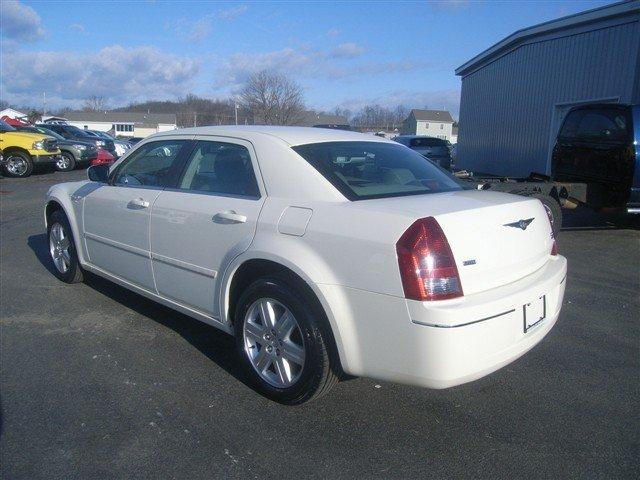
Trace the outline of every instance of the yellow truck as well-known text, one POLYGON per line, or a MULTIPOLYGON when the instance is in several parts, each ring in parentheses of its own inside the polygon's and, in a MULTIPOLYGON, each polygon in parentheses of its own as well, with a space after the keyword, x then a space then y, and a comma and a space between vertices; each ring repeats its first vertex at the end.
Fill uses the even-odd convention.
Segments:
POLYGON ((32 172, 35 165, 55 165, 61 154, 55 138, 41 134, 20 132, 0 119, 0 149, 2 153, 1 167, 4 175, 12 177, 28 177, 32 172))

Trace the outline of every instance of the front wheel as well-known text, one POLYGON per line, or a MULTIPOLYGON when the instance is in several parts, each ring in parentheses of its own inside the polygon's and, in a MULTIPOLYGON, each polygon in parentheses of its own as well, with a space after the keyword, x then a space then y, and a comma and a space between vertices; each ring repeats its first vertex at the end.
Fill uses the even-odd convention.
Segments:
POLYGON ((55 164, 55 169, 58 171, 66 172, 74 170, 76 166, 76 161, 72 154, 67 152, 63 152, 58 158, 55 164))
POLYGON ((83 273, 78 258, 74 242, 70 225, 66 216, 62 211, 58 210, 53 213, 49 221, 48 231, 49 249, 50 257, 52 261, 56 277, 66 283, 77 283, 83 281, 83 273))
POLYGON ((5 154, 3 169, 6 175, 10 177, 22 178, 30 176, 33 171, 33 163, 29 154, 25 152, 10 152, 5 154))
POLYGON ((333 370, 330 358, 327 327, 320 317, 320 313, 314 309, 307 293, 295 286, 295 282, 285 276, 274 275, 268 278, 259 279, 249 286, 239 299, 236 311, 234 325, 237 349, 248 378, 255 389, 272 400, 291 405, 304 403, 318 398, 330 390, 337 382, 338 378, 333 370))

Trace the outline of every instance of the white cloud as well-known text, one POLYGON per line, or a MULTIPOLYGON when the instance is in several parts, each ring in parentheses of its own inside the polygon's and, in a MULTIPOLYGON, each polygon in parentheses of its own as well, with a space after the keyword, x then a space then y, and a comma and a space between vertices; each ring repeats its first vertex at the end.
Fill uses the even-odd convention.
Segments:
POLYGON ((0 28, 3 37, 19 41, 30 42, 34 42, 43 38, 46 33, 41 24, 41 18, 34 9, 17 1, 9 0, 3 0, 0 3, 0 28))
POLYGON ((13 103, 31 105, 37 102, 45 89, 49 100, 58 98, 61 104, 77 106, 84 99, 92 95, 104 96, 112 104, 124 103, 152 98, 167 98, 183 95, 193 89, 195 78, 200 74, 200 60, 169 54, 149 46, 129 47, 113 45, 90 54, 79 54, 71 52, 34 52, 17 50, 3 59, 3 69, 0 73, 2 98, 13 103))
POLYGON ((165 29, 172 31, 179 37, 185 41, 191 43, 199 43, 209 37, 213 30, 215 20, 226 21, 230 21, 244 14, 248 10, 244 4, 236 7, 225 9, 220 9, 215 13, 211 13, 194 20, 185 18, 180 18, 174 21, 165 23, 165 29))
POLYGON ((82 34, 86 34, 86 30, 84 26, 80 24, 76 23, 72 23, 74 24, 69 25, 69 28, 76 31, 77 32, 82 34))
POLYGON ((435 10, 446 11, 454 11, 462 9, 470 6, 471 2, 470 0, 433 0, 429 3, 435 10))
POLYGON ((249 8, 245 5, 239 5, 239 6, 226 9, 222 9, 218 11, 216 15, 218 19, 222 19, 229 20, 234 19, 244 14, 249 8))
POLYGON ((326 36, 333 38, 337 37, 340 33, 340 31, 339 29, 334 27, 334 28, 329 29, 326 33, 326 36))
POLYGON ((364 52, 364 48, 352 42, 343 43, 333 48, 331 53, 333 57, 338 58, 354 58, 360 56, 364 52))
POLYGON ((213 15, 209 14, 202 17, 197 20, 193 21, 182 18, 176 20, 172 23, 168 23, 165 27, 173 31, 177 36, 190 43, 199 43, 208 37, 211 33, 213 29, 213 15))
POLYGON ((346 61, 344 55, 336 57, 332 51, 325 51, 305 47, 297 49, 289 48, 263 53, 239 53, 232 55, 217 68, 218 77, 213 88, 231 87, 236 88, 245 81, 248 76, 258 71, 265 70, 276 71, 297 78, 311 78, 340 79, 365 75, 378 75, 412 71, 420 68, 424 68, 427 64, 423 61, 374 61, 356 62, 352 60, 346 61))

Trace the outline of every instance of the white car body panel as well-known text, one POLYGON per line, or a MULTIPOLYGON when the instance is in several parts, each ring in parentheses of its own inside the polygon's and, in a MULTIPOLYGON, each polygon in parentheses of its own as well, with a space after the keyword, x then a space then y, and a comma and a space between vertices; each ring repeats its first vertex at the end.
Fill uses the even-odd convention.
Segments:
POLYGON ((111 167, 115 168, 140 146, 166 137, 232 142, 249 148, 261 195, 259 199, 170 190, 107 186, 88 181, 56 185, 47 193, 47 202, 57 202, 65 211, 71 224, 82 267, 231 334, 229 291, 236 269, 251 259, 274 261, 296 273, 314 292, 326 312, 344 372, 440 389, 479 378, 518 358, 546 335, 558 318, 566 282, 566 259, 549 255, 553 240, 544 208, 537 200, 495 192, 462 191, 350 202, 313 167, 290 148, 294 145, 330 141, 394 142, 344 131, 289 127, 202 127, 152 135, 137 145, 111 167), (394 245, 414 220, 430 216, 438 220, 451 246, 465 294, 460 298, 426 302, 405 299, 394 245), (522 321, 524 306, 545 297, 546 319, 525 332, 522 321), (217 223, 211 219, 221 211, 241 216, 243 222, 217 223), (504 225, 526 218, 534 218, 526 230, 504 225), (145 209, 128 208, 132 199, 149 203, 145 209))

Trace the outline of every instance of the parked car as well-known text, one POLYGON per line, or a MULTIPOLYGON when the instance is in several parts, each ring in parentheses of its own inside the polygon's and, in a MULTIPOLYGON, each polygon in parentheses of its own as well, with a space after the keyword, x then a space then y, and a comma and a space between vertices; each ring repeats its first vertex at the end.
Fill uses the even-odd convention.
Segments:
POLYGON ((93 159, 96 158, 98 150, 92 143, 75 140, 67 140, 63 137, 50 129, 42 127, 30 126, 14 126, 19 131, 43 134, 55 138, 61 153, 55 165, 55 169, 59 171, 70 171, 79 166, 84 167, 88 166, 93 159))
POLYGON ((515 360, 543 339, 558 319, 566 283, 567 260, 559 255, 546 211, 538 200, 507 194, 462 189, 453 177, 410 149, 388 140, 347 131, 294 127, 194 127, 150 136, 114 165, 90 167, 87 181, 54 185, 45 196, 45 218, 55 276, 68 283, 81 281, 86 270, 236 336, 237 354, 250 382, 267 397, 292 405, 320 397, 332 387, 342 373, 436 388, 445 388, 478 379, 515 360))
POLYGON ((610 104, 590 104, 576 107, 569 111, 558 134, 552 157, 552 168, 554 181, 563 183, 572 182, 587 184, 585 203, 596 208, 625 209, 630 213, 640 213, 640 105, 610 104))
POLYGON ((94 130, 87 130, 90 132, 105 140, 109 140, 113 141, 115 149, 115 154, 116 158, 118 158, 125 154, 132 146, 129 142, 123 140, 119 140, 115 138, 109 134, 105 132, 94 130))
POLYGON ((75 126, 66 124, 56 124, 49 123, 45 124, 38 124, 37 127, 47 128, 57 133, 68 140, 79 141, 84 141, 92 144, 97 148, 101 148, 106 150, 113 155, 115 155, 115 146, 112 141, 103 139, 93 134, 91 134, 75 126))
POLYGON ((2 168, 4 174, 13 177, 29 177, 33 171, 35 165, 55 165, 59 160, 61 152, 58 148, 56 139, 39 133, 24 132, 20 132, 5 122, 0 120, 0 144, 3 153, 2 168))
POLYGON ((450 143, 446 140, 433 137, 412 135, 399 135, 393 140, 414 150, 446 170, 450 170, 451 166, 451 158, 450 143))
POLYGON ((124 138, 124 137, 121 139, 127 141, 132 146, 145 139, 142 137, 128 137, 124 138))
POLYGON ((98 149, 97 155, 91 162, 91 166, 102 165, 110 165, 115 162, 116 158, 104 149, 98 149))

